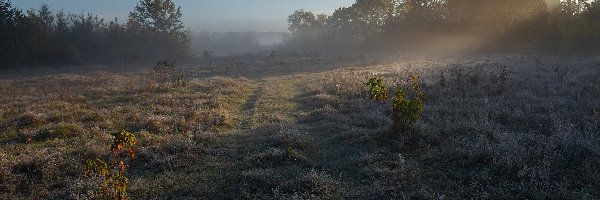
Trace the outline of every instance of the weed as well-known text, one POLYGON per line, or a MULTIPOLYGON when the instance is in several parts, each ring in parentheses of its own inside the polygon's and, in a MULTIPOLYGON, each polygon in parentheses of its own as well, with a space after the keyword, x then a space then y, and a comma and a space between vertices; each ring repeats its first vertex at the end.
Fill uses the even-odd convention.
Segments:
POLYGON ((385 101, 387 98, 387 93, 384 85, 382 79, 376 76, 370 78, 366 84, 369 88, 370 95, 370 99, 373 101, 385 101))
POLYGON ((445 75, 443 71, 440 76, 440 78, 439 85, 443 87, 445 86, 447 81, 445 75))
POLYGON ((481 82, 482 78, 483 69, 483 65, 478 65, 472 68, 469 68, 469 70, 467 73, 467 80, 472 84, 470 85, 476 86, 481 82))
POLYGON ((423 99, 424 101, 424 95, 421 86, 422 81, 418 76, 413 74, 414 75, 411 75, 409 79, 411 80, 412 88, 415 94, 415 100, 418 106, 419 106, 422 108, 424 105, 423 99))
POLYGON ((558 66, 553 70, 557 77, 560 83, 560 87, 563 87, 564 81, 566 76, 568 75, 569 71, 567 67, 562 67, 558 66))
POLYGON ((111 147, 114 156, 114 160, 110 166, 100 158, 91 159, 86 161, 84 168, 86 175, 90 176, 101 177, 103 180, 100 186, 100 190, 95 193, 97 199, 128 199, 127 192, 128 178, 124 175, 125 169, 125 165, 123 161, 124 158, 129 158, 133 159, 135 155, 132 147, 136 144, 135 136, 131 133, 126 131, 111 133, 114 138, 111 147), (126 153, 123 151, 127 149, 126 153))
POLYGON ((458 86, 462 86, 462 82, 464 78, 464 68, 457 64, 455 64, 451 65, 452 69, 449 70, 452 81, 458 86))
POLYGON ((511 72, 507 69, 507 66, 503 65, 502 65, 498 71, 490 73, 490 79, 492 82, 492 84, 486 86, 486 91, 487 89, 488 94, 497 95, 502 93, 507 89, 509 77, 511 72))
POLYGON ((506 88, 508 81, 509 76, 509 72, 506 65, 505 67, 504 65, 502 66, 501 67, 499 77, 500 84, 499 88, 500 86, 499 90, 502 91, 506 88))

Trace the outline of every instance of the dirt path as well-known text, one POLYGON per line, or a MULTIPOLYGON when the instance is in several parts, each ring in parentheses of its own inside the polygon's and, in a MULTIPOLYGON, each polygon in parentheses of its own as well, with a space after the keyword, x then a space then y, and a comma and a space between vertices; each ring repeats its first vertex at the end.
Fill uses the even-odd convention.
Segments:
POLYGON ((241 122, 239 126, 239 129, 251 129, 254 124, 256 123, 254 117, 256 110, 257 103, 264 93, 264 87, 265 83, 263 82, 259 82, 251 95, 243 106, 242 111, 241 122))
POLYGON ((297 191, 306 191, 311 192, 332 190, 330 194, 313 194, 318 196, 337 195, 346 187, 367 177, 354 175, 359 173, 360 167, 347 158, 360 154, 363 150, 341 142, 337 132, 325 127, 322 117, 315 120, 310 119, 314 111, 320 109, 313 107, 311 100, 314 94, 307 90, 306 83, 314 81, 319 81, 322 77, 311 74, 306 75, 295 75, 266 78, 256 83, 256 88, 243 107, 243 114, 239 129, 224 133, 215 142, 215 149, 230 149, 227 153, 215 157, 220 166, 231 166, 231 168, 219 168, 219 170, 227 170, 227 175, 218 177, 223 183, 217 191, 227 191, 226 197, 221 193, 208 194, 208 198, 264 198, 268 197, 285 198, 297 191), (306 186, 306 181, 326 181, 326 185, 306 186))
POLYGON ((292 81, 287 77, 272 77, 258 81, 257 82, 254 91, 243 106, 240 118, 240 122, 238 130, 245 130, 254 129, 265 124, 282 123, 291 123, 296 120, 296 116, 298 111, 294 99, 301 91, 299 90, 297 81, 292 81))
POLYGON ((173 197, 184 197, 188 194, 213 199, 260 198, 260 194, 270 196, 274 187, 284 181, 286 177, 298 172, 286 169, 289 163, 288 147, 294 145, 287 144, 283 135, 287 128, 295 128, 299 110, 294 98, 303 92, 298 85, 299 81, 288 77, 271 77, 255 82, 255 89, 242 107, 238 125, 229 131, 217 133, 207 139, 209 149, 201 154, 197 160, 186 162, 192 165, 188 168, 199 169, 203 173, 195 173, 188 179, 182 181, 188 183, 188 189, 181 191, 174 191, 173 197))
POLYGON ((309 192, 300 196, 315 195, 320 197, 335 196, 347 196, 342 192, 349 188, 362 187, 364 181, 372 182, 371 178, 360 171, 362 166, 356 163, 354 158, 375 148, 369 144, 358 144, 345 142, 355 136, 341 134, 344 124, 335 124, 329 119, 322 117, 323 103, 308 84, 321 81, 324 77, 317 73, 300 74, 265 78, 254 82, 254 90, 242 107, 237 125, 230 131, 216 133, 207 139, 209 150, 202 152, 201 158, 189 163, 193 168, 202 170, 202 176, 189 179, 191 194, 211 199, 247 199, 292 198, 296 192, 309 192), (314 181, 323 183, 312 185, 314 181), (205 182, 193 182, 199 179, 205 182))

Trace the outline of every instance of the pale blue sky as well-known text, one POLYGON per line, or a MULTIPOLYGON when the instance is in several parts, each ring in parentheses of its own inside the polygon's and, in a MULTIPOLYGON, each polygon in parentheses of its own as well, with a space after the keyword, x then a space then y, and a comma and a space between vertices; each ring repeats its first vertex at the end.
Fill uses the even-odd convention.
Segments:
MULTIPOLYGON (((183 22, 194 31, 200 31, 204 30, 215 31, 287 31, 287 16, 291 14, 294 10, 303 9, 319 13, 331 14, 336 8, 350 6, 355 0, 174 0, 178 6, 181 6, 183 17, 183 22)), ((67 12, 80 13, 93 13, 109 20, 119 17, 119 21, 124 22, 128 13, 135 7, 137 0, 12 0, 13 5, 23 10, 27 10, 31 8, 39 8, 43 2, 53 10, 63 10, 67 12)))

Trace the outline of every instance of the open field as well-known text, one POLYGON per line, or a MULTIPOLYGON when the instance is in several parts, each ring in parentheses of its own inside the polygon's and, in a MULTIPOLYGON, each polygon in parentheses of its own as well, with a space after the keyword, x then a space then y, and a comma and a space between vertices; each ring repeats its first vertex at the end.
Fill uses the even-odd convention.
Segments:
POLYGON ((249 58, 225 58, 209 62, 185 63, 180 68, 185 76, 184 84, 174 85, 163 76, 152 71, 152 64, 128 70, 114 70, 110 67, 71 70, 67 67, 49 74, 48 70, 0 71, 0 199, 89 199, 98 181, 82 173, 85 159, 110 157, 110 133, 124 129, 133 132, 138 140, 136 157, 126 168, 130 183, 128 190, 132 199, 178 198, 185 199, 494 199, 600 199, 600 59, 516 55, 510 56, 453 57, 412 57, 393 56, 366 58, 337 57, 283 58, 253 61, 249 58), (365 82, 374 74, 383 79, 390 93, 397 87, 409 88, 408 76, 418 74, 425 94, 425 111, 414 129, 399 132, 392 129, 391 102, 370 102, 365 82))

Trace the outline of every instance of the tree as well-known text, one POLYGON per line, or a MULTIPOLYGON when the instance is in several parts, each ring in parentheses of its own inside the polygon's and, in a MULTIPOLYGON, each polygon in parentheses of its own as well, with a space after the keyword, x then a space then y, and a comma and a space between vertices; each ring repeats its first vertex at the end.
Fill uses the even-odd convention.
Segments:
POLYGON ((55 60, 54 42, 51 37, 52 37, 54 26, 54 17, 47 5, 43 4, 38 11, 33 9, 28 10, 26 16, 19 20, 19 25, 21 28, 19 35, 23 37, 22 46, 28 55, 24 55, 31 58, 24 58, 36 63, 53 64, 55 60))
POLYGON ((189 29, 184 26, 181 20, 182 15, 180 7, 176 7, 172 0, 140 0, 140 1, 129 15, 129 20, 127 26, 132 31, 144 32, 146 36, 151 35, 150 37, 159 37, 158 39, 165 42, 159 44, 161 48, 174 48, 178 54, 185 53, 186 55, 189 45, 189 29))
POLYGON ((597 44, 600 44, 600 1, 593 1, 587 9, 585 13, 585 20, 588 21, 589 25, 591 29, 592 37, 593 37, 592 41, 588 43, 588 45, 592 44, 596 44, 595 48, 595 52, 593 53, 597 53, 600 52, 600 48, 597 44))
POLYGON ((326 33, 325 27, 326 28, 328 16, 324 14, 320 14, 316 15, 309 11, 300 10, 296 10, 293 14, 288 17, 289 30, 292 32, 292 36, 286 39, 286 43, 295 47, 296 48, 300 48, 305 50, 310 49, 316 50, 321 48, 324 44, 324 37, 326 33))
POLYGON ((95 15, 88 13, 87 15, 81 14, 70 16, 72 25, 70 34, 69 35, 70 43, 74 45, 73 53, 71 56, 75 63, 93 63, 98 62, 106 58, 105 54, 110 51, 106 51, 106 42, 104 39, 104 34, 106 31, 106 24, 104 20, 95 15))
POLYGON ((132 22, 140 25, 140 27, 147 30, 151 30, 160 32, 171 33, 181 33, 187 31, 181 20, 182 15, 180 7, 176 7, 172 0, 141 0, 134 9, 134 11, 129 13, 129 19, 134 21, 132 22))
POLYGON ((368 35, 375 33, 381 32, 384 24, 389 18, 393 17, 396 6, 396 2, 393 0, 357 0, 355 4, 352 5, 359 17, 357 22, 360 30, 363 34, 368 35))
POLYGON ((0 64, 5 65, 9 64, 13 64, 16 57, 16 53, 18 42, 18 35, 16 31, 17 26, 18 22, 22 15, 20 11, 12 7, 11 3, 10 1, 0 0, 0 64))
POLYGON ((349 7, 345 8, 340 8, 335 11, 329 19, 328 24, 334 35, 336 35, 337 39, 345 42, 362 43, 370 37, 383 32, 383 26, 387 20, 393 17, 396 4, 395 0, 357 0, 356 3, 349 7))
POLYGON ((405 26, 417 27, 429 27, 438 25, 438 23, 446 18, 447 14, 446 3, 448 2, 445 0, 403 0, 397 7, 396 11, 396 15, 392 21, 399 23, 405 26))
POLYGON ((335 37, 336 41, 341 42, 354 42, 359 43, 361 39, 361 35, 358 26, 356 26, 356 22, 359 17, 357 11, 352 7, 344 7, 336 10, 329 19, 327 23, 330 31, 332 32, 335 37))
POLYGON ((304 32, 308 32, 313 26, 317 21, 315 16, 312 12, 308 11, 300 10, 296 10, 293 14, 288 17, 288 22, 289 26, 288 30, 295 34, 300 34, 304 32))

